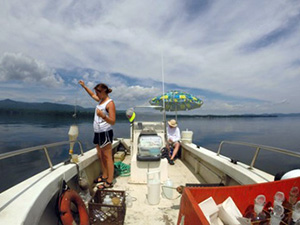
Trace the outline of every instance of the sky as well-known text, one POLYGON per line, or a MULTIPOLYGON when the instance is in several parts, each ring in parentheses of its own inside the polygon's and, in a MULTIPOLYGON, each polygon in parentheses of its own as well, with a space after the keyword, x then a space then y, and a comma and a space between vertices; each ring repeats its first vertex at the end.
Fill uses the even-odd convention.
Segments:
POLYGON ((174 88, 187 91, 203 100, 204 104, 201 108, 188 112, 195 114, 296 113, 300 112, 300 26, 300 0, 163 0, 146 1, 142 0, 91 0, 87 1, 77 0, 52 1, 38 0, 0 0, 0 100, 9 98, 17 101, 36 102, 53 102, 78 105, 93 108, 95 104, 77 83, 81 78, 92 89, 98 82, 106 82, 113 90, 111 96, 115 101, 118 110, 140 104, 147 104, 150 99, 162 93, 162 81, 165 80, 165 91, 174 88))

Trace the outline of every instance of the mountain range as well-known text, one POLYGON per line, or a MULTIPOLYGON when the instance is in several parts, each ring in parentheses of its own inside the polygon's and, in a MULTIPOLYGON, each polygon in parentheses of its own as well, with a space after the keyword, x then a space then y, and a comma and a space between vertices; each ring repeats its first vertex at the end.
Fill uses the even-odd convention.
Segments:
MULTIPOLYGON (((69 116, 75 113, 75 106, 73 105, 53 103, 49 102, 37 103, 32 103, 26 102, 16 101, 9 99, 0 100, 0 115, 11 115, 15 114, 36 115, 34 114, 52 115, 69 116)), ((179 117, 268 117, 291 116, 300 116, 300 113, 294 113, 290 114, 252 114, 230 115, 191 115, 193 116, 185 115, 179 115, 179 117)), ((80 114, 82 116, 91 116, 94 112, 94 108, 86 108, 76 105, 76 114, 80 114)), ((116 114, 120 116, 125 118, 125 110, 118 110, 116 114)))

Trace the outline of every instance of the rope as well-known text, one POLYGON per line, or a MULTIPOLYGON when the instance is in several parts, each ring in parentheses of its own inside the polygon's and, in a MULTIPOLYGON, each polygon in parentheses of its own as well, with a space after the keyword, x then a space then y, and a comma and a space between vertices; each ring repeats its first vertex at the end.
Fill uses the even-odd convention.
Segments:
POLYGON ((119 162, 115 162, 114 165, 116 171, 118 175, 122 177, 126 177, 130 176, 130 165, 128 165, 120 161, 119 162))

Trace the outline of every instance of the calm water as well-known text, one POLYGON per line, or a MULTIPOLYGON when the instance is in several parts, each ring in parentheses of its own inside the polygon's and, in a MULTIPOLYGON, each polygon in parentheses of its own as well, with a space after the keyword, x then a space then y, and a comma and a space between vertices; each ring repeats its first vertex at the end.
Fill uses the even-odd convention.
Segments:
MULTIPOLYGON (((212 150, 217 151, 219 145, 222 140, 249 142, 282 148, 294 151, 300 152, 300 117, 257 117, 255 118, 178 118, 178 122, 182 131, 188 128, 194 132, 193 141, 196 144, 212 150)), ((25 117, 27 118, 5 117, 0 117, 0 153, 11 151, 44 144, 68 140, 68 135, 69 126, 76 122, 79 127, 79 138, 85 150, 93 147, 92 140, 93 135, 92 120, 88 119, 74 121, 73 119, 46 117, 25 117)), ((48 168, 48 164, 43 151, 39 151, 3 160, 0 161, 0 192, 15 184, 44 169, 48 168)), ((291 169, 300 166, 299 160, 293 160, 289 157, 284 157, 277 153, 271 153, 262 150, 255 166, 274 174, 279 171, 291 169)), ((250 164, 252 158, 254 153, 254 149, 242 148, 235 148, 225 145, 222 154, 246 163, 250 164)), ((54 164, 63 161, 67 159, 69 146, 67 145, 57 148, 49 148, 50 156, 54 164)), ((129 137, 129 123, 125 120, 118 120, 114 127, 114 133, 115 137, 129 137)))

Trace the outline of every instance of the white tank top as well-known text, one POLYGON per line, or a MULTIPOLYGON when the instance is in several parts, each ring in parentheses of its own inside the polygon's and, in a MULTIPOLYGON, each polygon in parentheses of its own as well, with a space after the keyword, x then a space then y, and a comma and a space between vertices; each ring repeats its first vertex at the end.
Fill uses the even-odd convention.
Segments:
POLYGON ((111 125, 104 120, 100 117, 97 114, 97 108, 103 112, 107 117, 108 115, 108 113, 106 109, 107 104, 113 100, 111 98, 104 103, 100 105, 97 105, 95 109, 94 122, 93 126, 94 128, 94 132, 97 133, 108 131, 112 129, 111 125))

